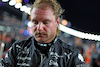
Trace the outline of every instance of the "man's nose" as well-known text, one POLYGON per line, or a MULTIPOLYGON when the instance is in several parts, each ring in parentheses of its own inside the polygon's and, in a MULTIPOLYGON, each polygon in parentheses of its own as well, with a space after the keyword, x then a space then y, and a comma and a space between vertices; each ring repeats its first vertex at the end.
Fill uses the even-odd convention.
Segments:
POLYGON ((43 28, 43 23, 41 22, 39 22, 37 28, 38 30, 42 30, 43 28))

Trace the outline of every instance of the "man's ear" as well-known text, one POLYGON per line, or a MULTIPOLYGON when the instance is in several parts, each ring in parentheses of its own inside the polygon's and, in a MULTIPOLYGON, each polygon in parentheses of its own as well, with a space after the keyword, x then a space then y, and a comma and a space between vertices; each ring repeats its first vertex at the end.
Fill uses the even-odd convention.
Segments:
POLYGON ((58 17, 57 20, 57 27, 59 25, 60 21, 60 17, 58 17))

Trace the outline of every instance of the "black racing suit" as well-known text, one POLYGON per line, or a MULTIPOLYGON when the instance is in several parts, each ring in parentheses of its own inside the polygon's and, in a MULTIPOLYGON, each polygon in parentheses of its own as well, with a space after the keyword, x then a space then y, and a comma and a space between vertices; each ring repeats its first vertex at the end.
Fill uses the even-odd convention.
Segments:
POLYGON ((49 46, 51 47, 46 49, 48 49, 48 53, 47 51, 46 55, 41 53, 41 50, 37 49, 35 45, 35 42, 34 37, 30 37, 29 39, 20 41, 16 41, 9 50, 5 57, 6 58, 1 59, 3 60, 1 61, 4 66, 5 67, 85 67, 85 64, 82 56, 78 49, 70 46, 65 43, 58 38, 56 40, 53 44, 54 45, 49 46), (43 57, 43 60, 41 60, 41 57, 43 57))

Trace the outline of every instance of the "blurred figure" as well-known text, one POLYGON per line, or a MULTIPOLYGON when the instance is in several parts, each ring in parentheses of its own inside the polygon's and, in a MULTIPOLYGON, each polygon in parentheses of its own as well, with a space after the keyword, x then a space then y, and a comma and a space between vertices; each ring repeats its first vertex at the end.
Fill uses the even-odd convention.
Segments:
POLYGON ((83 56, 83 50, 84 52, 83 46, 82 39, 78 37, 75 37, 74 40, 74 44, 80 51, 83 56))
POLYGON ((12 38, 10 34, 6 34, 3 39, 3 40, 5 44, 4 51, 5 51, 11 47, 12 43, 16 42, 15 41, 15 39, 12 39, 12 38))
POLYGON ((91 61, 90 65, 93 67, 100 67, 100 53, 96 51, 98 50, 95 48, 97 48, 96 43, 92 43, 94 44, 91 44, 91 48, 92 56, 91 54, 92 58, 91 56, 91 61))
POLYGON ((2 41, 2 35, 0 33, 0 60, 1 60, 3 53, 4 47, 5 45, 2 41))
POLYGON ((90 64, 91 60, 91 45, 89 45, 86 51, 85 60, 85 64, 88 65, 90 64))
POLYGON ((4 48, 5 44, 0 40, 0 60, 1 60, 3 53, 4 48))
POLYGON ((12 38, 10 34, 6 33, 4 33, 3 37, 3 41, 5 45, 4 48, 3 58, 4 58, 6 53, 7 53, 8 50, 11 46, 16 40, 12 38))

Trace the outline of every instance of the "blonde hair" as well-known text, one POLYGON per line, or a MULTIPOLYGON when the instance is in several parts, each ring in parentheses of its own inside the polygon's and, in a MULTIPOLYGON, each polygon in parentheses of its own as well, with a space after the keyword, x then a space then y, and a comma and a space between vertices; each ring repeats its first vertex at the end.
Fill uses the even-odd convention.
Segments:
MULTIPOLYGON (((55 0, 35 0, 34 4, 31 6, 31 12, 35 6, 36 7, 42 9, 48 9, 48 6, 51 7, 54 12, 55 18, 57 21, 57 18, 61 16, 61 15, 64 11, 64 10, 59 3, 55 0)), ((61 34, 60 33, 60 31, 57 27, 57 35, 61 34)))

